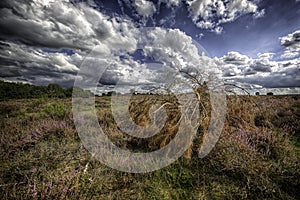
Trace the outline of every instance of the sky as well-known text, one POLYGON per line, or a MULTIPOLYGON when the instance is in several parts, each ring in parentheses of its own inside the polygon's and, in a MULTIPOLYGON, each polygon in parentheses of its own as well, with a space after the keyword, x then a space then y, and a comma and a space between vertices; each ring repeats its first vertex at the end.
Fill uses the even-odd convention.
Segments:
POLYGON ((36 85, 45 85, 56 83, 66 87, 73 86, 75 79, 79 77, 78 73, 86 64, 96 66, 96 71, 86 72, 95 77, 81 76, 80 79, 86 79, 87 84, 97 79, 99 90, 107 91, 114 88, 124 92, 133 88, 143 90, 162 87, 171 82, 170 77, 175 77, 178 71, 196 71, 205 74, 213 73, 220 80, 255 90, 267 90, 271 88, 282 93, 291 91, 300 93, 300 0, 294 0, 144 0, 13 0, 1 0, 0 5, 0 80, 28 83, 36 85))

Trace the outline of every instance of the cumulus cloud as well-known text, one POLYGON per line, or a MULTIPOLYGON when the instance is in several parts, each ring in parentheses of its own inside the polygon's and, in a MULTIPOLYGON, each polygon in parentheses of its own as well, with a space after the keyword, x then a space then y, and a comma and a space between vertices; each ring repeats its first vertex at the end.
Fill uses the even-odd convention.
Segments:
POLYGON ((6 42, 2 42, 0 45, 1 50, 0 53, 0 76, 3 78, 7 78, 11 80, 22 80, 32 84, 37 84, 39 85, 47 83, 59 82, 66 86, 65 80, 68 84, 74 79, 77 72, 79 70, 77 66, 80 64, 84 57, 76 53, 72 55, 68 55, 63 53, 50 53, 23 45, 19 45, 12 43, 6 42))
POLYGON ((228 52, 227 54, 220 58, 215 58, 217 65, 223 73, 223 77, 233 77, 242 75, 248 73, 252 73, 252 70, 249 69, 249 67, 253 61, 252 59, 245 55, 243 55, 238 52, 228 52))
POLYGON ((128 92, 133 88, 136 90, 144 90, 147 88, 164 88, 168 87, 176 77, 180 77, 182 81, 185 77, 179 71, 184 70, 193 73, 202 73, 203 77, 208 73, 216 73, 217 68, 213 59, 203 55, 199 55, 198 50, 191 37, 188 36, 183 32, 178 29, 166 29, 157 27, 155 28, 150 28, 140 29, 141 33, 138 38, 138 42, 136 52, 131 53, 113 54, 107 54, 100 60, 101 64, 99 62, 98 50, 87 56, 87 62, 83 64, 88 64, 88 67, 95 70, 84 72, 82 79, 85 80, 84 85, 88 86, 95 82, 100 74, 103 74, 99 82, 103 87, 99 88, 107 91, 112 86, 117 90, 123 92, 128 92), (144 60, 139 57, 136 61, 135 53, 140 51, 143 56, 148 58, 144 60), (99 69, 99 65, 104 66, 104 68, 99 69))
POLYGON ((130 20, 118 17, 109 17, 95 9, 84 3, 72 4, 65 1, 48 1, 45 7, 45 2, 36 0, 28 1, 19 0, 17 1, 2 1, 0 12, 0 37, 8 41, 11 40, 15 42, 1 42, 0 57, 1 55, 1 77, 10 77, 11 80, 16 80, 23 79, 35 84, 47 84, 55 82, 71 86, 83 58, 92 50, 97 46, 101 46, 94 56, 116 54, 122 54, 136 51, 138 41, 137 40, 138 30, 130 20), (61 51, 66 48, 74 50, 75 54, 69 56, 61 51), (47 49, 53 49, 48 52, 47 49))
POLYGON ((243 65, 247 65, 253 61, 247 56, 242 54, 238 53, 240 52, 235 52, 231 51, 233 52, 228 52, 227 55, 224 56, 220 59, 226 63, 232 64, 243 65))
POLYGON ((169 30, 157 27, 155 28, 147 28, 141 31, 141 33, 138 46, 145 57, 151 58, 150 62, 141 63, 133 59, 132 55, 128 55, 124 58, 114 57, 115 61, 111 65, 105 76, 108 77, 114 77, 113 83, 105 79, 100 80, 102 84, 117 84, 115 83, 127 85, 133 84, 136 85, 151 85, 151 87, 157 86, 161 86, 165 84, 169 84, 179 73, 179 71, 185 71, 201 73, 205 76, 205 73, 217 73, 217 68, 213 59, 203 55, 199 55, 198 50, 191 37, 188 36, 183 32, 178 29, 167 29, 169 30))
MULTIPOLYGON (((86 4, 80 3, 75 5, 64 1, 49 2, 48 6, 44 6, 38 0, 24 1, 26 0, 8 1, 5 0, 0 3, 4 5, 0 11, 0 24, 1 28, 0 33, 2 37, 12 40, 17 40, 29 45, 57 48, 72 48, 86 50, 91 50, 95 45, 104 44, 112 47, 115 45, 119 46, 122 45, 126 49, 130 50, 135 49, 136 42, 130 35, 127 35, 129 28, 131 30, 135 28, 133 24, 129 20, 123 19, 113 19, 92 8, 86 4)), ((129 32, 131 34, 133 31, 129 32)))
POLYGON ((218 64, 219 68, 223 71, 223 78, 227 81, 237 83, 246 83, 252 85, 258 85, 262 87, 270 88, 275 87, 299 87, 300 73, 299 69, 300 63, 300 58, 291 60, 283 61, 276 61, 272 60, 274 53, 268 53, 258 54, 258 58, 251 58, 245 55, 241 54, 237 52, 228 52, 227 55, 220 58, 214 58, 218 64))
POLYGON ((160 2, 165 3, 168 7, 172 7, 173 6, 177 7, 181 4, 182 0, 160 0, 160 2))
MULTIPOLYGON (((129 5, 125 5, 135 10, 139 15, 147 19, 147 18, 152 17, 154 13, 160 13, 161 2, 165 4, 167 8, 172 8, 172 13, 175 14, 173 8, 177 8, 181 6, 186 6, 190 13, 190 17, 197 27, 204 29, 208 29, 213 31, 218 34, 222 33, 223 29, 222 24, 228 23, 234 21, 238 18, 244 15, 249 14, 253 14, 253 18, 259 18, 264 17, 265 13, 265 9, 259 10, 257 5, 258 3, 257 1, 243 0, 221 1, 223 0, 160 0, 156 3, 146 0, 133 0, 133 6, 129 5)), ((122 1, 119 2, 124 13, 124 6, 122 1)), ((130 0, 123 0, 126 4, 130 4, 130 0)), ((164 20, 160 22, 168 22, 168 20, 164 20)))
POLYGON ((283 58, 287 58, 288 59, 298 57, 296 56, 300 55, 300 53, 297 51, 285 50, 281 57, 283 58))
MULTIPOLYGON (((71 86, 83 61, 88 59, 87 65, 96 66, 95 70, 87 71, 82 78, 87 80, 87 84, 97 80, 97 75, 102 74, 98 84, 104 88, 109 89, 118 85, 122 86, 122 91, 137 87, 141 90, 162 87, 180 71, 187 71, 191 73, 199 73, 205 76, 212 73, 217 75, 228 81, 261 85, 265 87, 286 87, 299 86, 299 73, 300 59, 290 59, 286 61, 273 61, 273 53, 259 54, 257 58, 252 58, 237 52, 229 52, 222 57, 213 59, 199 53, 199 49, 192 38, 179 29, 149 28, 141 29, 133 22, 125 18, 115 15, 110 17, 86 3, 71 3, 67 1, 49 1, 45 4, 44 0, 21 0, 11 1, 5 0, 0 2, 0 39, 0 77, 9 80, 26 82, 39 85, 46 85, 54 82, 66 86, 71 86), (156 62, 151 64, 137 59, 134 55, 138 50, 142 50, 142 55, 156 62), (68 49, 72 52, 66 53, 64 49, 68 49)), ((222 32, 221 24, 233 21, 244 14, 252 13, 258 17, 263 15, 263 11, 259 11, 255 3, 247 0, 235 0, 228 2, 213 0, 190 0, 186 2, 194 22, 200 27, 206 29, 212 29, 218 33, 222 32)), ((286 56, 299 53, 299 40, 300 32, 297 31, 280 39, 281 43, 286 49, 286 56)), ((156 7, 152 2, 145 0, 135 0, 134 5, 140 16, 149 17, 156 12, 156 7)), ((162 0, 158 1, 172 8, 182 4, 182 0, 173 0, 169 1, 162 0)))
POLYGON ((300 55, 300 30, 298 30, 292 33, 287 35, 287 36, 280 38, 280 42, 282 46, 286 47, 286 49, 283 55, 281 56, 284 58, 292 58, 297 56, 300 55))
POLYGON ((295 58, 299 53, 300 48, 299 44, 299 40, 300 32, 296 31, 284 37, 280 38, 281 45, 287 48, 282 56, 282 57, 288 60, 279 61, 275 61, 271 59, 276 55, 273 53, 268 53, 258 54, 258 58, 254 59, 236 52, 232 52, 227 55, 223 57, 219 60, 223 66, 224 72, 223 76, 229 80, 232 80, 238 83, 243 83, 259 85, 266 88, 295 87, 300 87, 300 58, 295 58))
POLYGON ((144 35, 150 43, 146 44, 143 49, 146 55, 151 57, 167 66, 177 71, 182 71, 201 74, 205 77, 212 74, 217 75, 221 73, 217 67, 214 60, 204 55, 200 55, 197 47, 190 36, 187 35, 183 32, 178 29, 170 29, 168 30, 160 28, 156 28, 151 31, 149 31, 144 35))
POLYGON ((235 20, 239 17, 243 15, 252 13, 257 17, 262 17, 264 13, 263 11, 259 11, 257 6, 254 2, 246 0, 234 0, 230 1, 212 0, 188 0, 187 2, 188 8, 191 14, 193 22, 200 28, 205 29, 211 29, 220 32, 221 30, 220 25, 226 23, 231 22, 235 20))
POLYGON ((254 14, 254 18, 261 18, 265 16, 265 9, 262 9, 262 10, 255 13, 254 14))
POLYGON ((178 29, 168 30, 161 28, 155 28, 153 29, 146 29, 140 34, 136 34, 135 29, 129 30, 127 34, 132 34, 136 42, 136 49, 129 51, 117 51, 113 54, 110 50, 119 47, 120 49, 124 48, 121 43, 117 46, 115 41, 108 42, 104 41, 91 53, 77 49, 75 49, 73 54, 69 55, 60 51, 44 49, 40 47, 30 46, 23 44, 8 42, 2 42, 0 47, 1 67, 0 76, 9 80, 20 80, 39 85, 43 84, 47 84, 55 82, 64 85, 71 84, 83 61, 87 61, 83 64, 88 64, 98 69, 87 73, 81 78, 86 79, 85 83, 87 86, 98 79, 98 75, 102 72, 102 76, 99 81, 100 85, 121 85, 129 89, 129 86, 144 88, 147 86, 151 88, 160 87, 169 82, 172 77, 176 76, 179 70, 184 69, 198 69, 196 70, 212 69, 213 60, 207 57, 199 55, 197 47, 193 43, 193 39, 178 29), (134 59, 131 54, 139 49, 137 48, 142 48, 144 55, 150 57, 159 64, 151 63, 142 63, 134 59))
POLYGON ((146 17, 150 17, 151 16, 156 12, 156 8, 154 4, 150 1, 144 0, 134 0, 134 5, 139 15, 146 17))
POLYGON ((277 62, 271 61, 271 60, 274 55, 274 53, 268 53, 260 54, 259 53, 258 58, 254 59, 247 56, 239 53, 240 52, 229 52, 224 56, 219 59, 217 58, 215 59, 219 60, 219 65, 221 66, 225 66, 225 69, 229 70, 229 72, 224 73, 233 76, 233 74, 238 75, 250 75, 255 74, 259 72, 270 72, 276 68, 278 67, 278 66, 277 62))
POLYGON ((290 34, 289 34, 286 36, 281 38, 281 45, 292 48, 292 49, 299 50, 300 48, 300 30, 298 30, 294 32, 290 34))
POLYGON ((261 75, 255 76, 250 76, 242 78, 238 78, 237 81, 240 81, 246 83, 253 84, 257 84, 267 88, 277 88, 300 87, 300 68, 298 67, 288 67, 275 72, 270 73, 265 76, 261 75))
POLYGON ((278 63, 273 61, 270 61, 270 59, 272 59, 274 55, 274 53, 263 53, 258 55, 258 59, 255 59, 251 65, 250 67, 255 71, 258 72, 271 72, 277 69, 276 67, 278 67, 278 63))
POLYGON ((168 30, 160 28, 156 28, 151 31, 147 31, 146 40, 153 41, 153 42, 147 44, 144 48, 145 54, 152 57, 156 60, 166 63, 171 67, 176 68, 182 68, 186 67, 190 64, 195 63, 199 59, 198 50, 195 45, 192 44, 192 38, 188 36, 184 33, 178 29, 171 30, 173 29, 168 30))

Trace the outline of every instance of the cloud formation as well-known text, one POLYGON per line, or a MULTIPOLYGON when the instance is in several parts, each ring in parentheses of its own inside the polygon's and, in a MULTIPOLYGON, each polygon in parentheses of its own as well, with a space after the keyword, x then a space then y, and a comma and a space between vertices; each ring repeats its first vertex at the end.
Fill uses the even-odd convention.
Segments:
POLYGON ((36 0, 26 1, 21 0, 15 1, 1 1, 0 18, 0 35, 2 39, 0 52, 1 64, 1 70, 0 74, 3 78, 7 77, 11 80, 25 79, 29 83, 41 85, 56 82, 65 85, 71 86, 81 62, 95 46, 101 46, 101 53, 110 54, 121 52, 128 52, 135 51, 137 43, 136 34, 138 30, 130 20, 116 17, 112 18, 104 14, 84 3, 74 4, 64 1, 50 2, 46 5, 41 1, 36 0), (70 49, 74 52, 73 56, 63 52, 64 49, 70 49))
POLYGON ((39 0, 31 0, 27 1, 23 0, 11 1, 5 0, 0 3, 4 5, 0 12, 0 24, 1 28, 0 33, 2 37, 11 40, 16 40, 32 46, 47 47, 59 49, 62 48, 66 48, 86 50, 90 50, 97 45, 107 45, 114 51, 113 45, 123 45, 124 49, 128 50, 135 49, 135 41, 132 40, 132 35, 130 35, 135 27, 131 21, 125 19, 117 18, 113 19, 90 7, 84 3, 79 3, 75 5, 65 1, 56 1, 44 6, 39 0))
POLYGON ((215 58, 217 64, 223 72, 223 76, 225 80, 229 81, 233 81, 236 83, 245 83, 259 85, 266 88, 279 87, 300 87, 300 58, 291 60, 283 61, 276 61, 272 60, 274 53, 267 53, 259 54, 257 59, 251 58, 245 55, 243 55, 237 52, 229 52, 228 54, 220 58, 215 58))
POLYGON ((258 9, 257 5, 254 2, 246 0, 234 0, 230 1, 214 0, 187 0, 188 9, 190 10, 193 22, 200 28, 205 29, 214 29, 219 34, 222 30, 221 25, 225 23, 231 22, 235 20, 239 17, 246 14, 254 14, 258 17, 262 17, 264 15, 258 9))
POLYGON ((160 0, 159 2, 165 3, 168 7, 170 7, 175 6, 175 7, 179 6, 182 2, 182 0, 160 0))
MULTIPOLYGON (((202 29, 206 29, 211 30, 218 34, 220 34, 223 30, 222 24, 228 23, 234 21, 240 17, 247 14, 252 14, 254 18, 262 18, 265 14, 265 9, 260 10, 257 5, 257 1, 243 0, 234 0, 230 1, 216 0, 160 0, 155 4, 150 1, 146 0, 133 0, 133 7, 140 16, 147 18, 152 17, 154 13, 160 12, 161 3, 163 3, 169 8, 175 7, 186 6, 190 13, 190 17, 196 26, 202 29)), ((121 3, 121 4, 123 8, 123 3, 121 3)))
MULTIPOLYGON (((41 0, 19 0, 13 1, 3 0, 0 4, 0 77, 7 80, 26 82, 39 85, 46 85, 52 83, 58 83, 64 86, 72 86, 73 82, 82 62, 87 59, 91 65, 99 65, 99 71, 103 70, 103 75, 99 81, 99 85, 106 88, 122 85, 124 91, 129 91, 133 86, 142 89, 161 87, 180 70, 185 70, 190 72, 207 74, 212 73, 227 81, 238 83, 256 84, 265 87, 300 87, 300 58, 296 58, 300 50, 300 31, 296 31, 280 39, 280 44, 286 48, 285 56, 286 60, 273 60, 274 53, 265 53, 257 55, 256 59, 232 50, 222 57, 211 58, 201 54, 193 39, 180 29, 167 29, 159 27, 144 29, 137 23, 125 16, 114 15, 109 16, 95 7, 90 3, 71 3, 67 1, 50 1, 46 4, 41 0), (140 55, 136 55, 138 51, 142 51, 140 55), (146 63, 147 59, 154 63, 146 63), (147 58, 142 61, 141 57, 147 58), (100 57, 102 63, 98 62, 100 57)), ((193 20, 200 28, 211 29, 217 32, 222 32, 222 24, 231 22, 243 15, 251 13, 258 17, 263 15, 254 2, 246 0, 235 0, 226 2, 217 0, 188 0, 186 4, 193 20)), ((138 15, 148 18, 158 11, 156 5, 146 0, 134 0, 138 15)), ((174 8, 184 4, 182 0, 174 0, 170 1, 160 0, 159 3, 164 3, 167 7, 174 8)), ((98 71, 92 71, 87 73, 85 78, 92 76, 91 80, 87 80, 87 84, 97 75, 98 71)))
POLYGON ((280 38, 281 45, 285 47, 287 48, 282 56, 284 58, 292 58, 297 56, 300 55, 300 30, 298 30, 292 33, 287 35, 287 36, 280 38))
POLYGON ((72 81, 76 76, 78 69, 79 71, 78 67, 83 59, 83 57, 76 53, 72 55, 68 55, 63 53, 50 53, 43 51, 39 49, 32 48, 25 45, 20 45, 12 43, 5 42, 1 42, 0 47, 1 51, 0 52, 0 77, 15 81, 21 80, 24 82, 41 85, 52 83, 60 83, 65 86, 73 82, 72 81))
POLYGON ((146 17, 150 17, 151 16, 156 12, 156 8, 154 4, 150 1, 144 0, 134 0, 134 5, 139 15, 146 17))

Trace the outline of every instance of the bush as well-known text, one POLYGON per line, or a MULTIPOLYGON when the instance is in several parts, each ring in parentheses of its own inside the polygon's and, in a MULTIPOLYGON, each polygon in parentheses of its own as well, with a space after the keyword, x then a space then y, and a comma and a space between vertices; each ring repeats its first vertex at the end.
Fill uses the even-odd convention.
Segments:
POLYGON ((64 103, 60 102, 59 103, 55 103, 47 106, 43 108, 43 112, 45 113, 53 119, 67 119, 65 118, 69 116, 71 110, 70 107, 66 106, 64 103))

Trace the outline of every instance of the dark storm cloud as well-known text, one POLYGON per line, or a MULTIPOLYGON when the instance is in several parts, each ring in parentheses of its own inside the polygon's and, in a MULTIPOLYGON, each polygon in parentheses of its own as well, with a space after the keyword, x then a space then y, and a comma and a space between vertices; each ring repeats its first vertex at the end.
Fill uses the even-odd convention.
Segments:
POLYGON ((236 79, 236 81, 252 84, 255 84, 260 85, 267 88, 281 88, 296 87, 300 87, 300 68, 298 67, 294 67, 278 72, 273 72, 266 76, 255 76, 247 77, 240 79, 236 79))
POLYGON ((103 73, 102 77, 100 78, 99 83, 103 85, 116 85, 120 79, 120 75, 121 77, 122 75, 120 72, 119 74, 115 72, 109 72, 105 71, 107 72, 103 73))
POLYGON ((252 65, 251 66, 252 69, 257 72, 271 72, 272 70, 271 68, 272 66, 268 64, 263 63, 258 61, 259 62, 256 62, 252 65))
POLYGON ((30 67, 23 65, 24 63, 18 65, 12 66, 1 67, 0 70, 0 77, 5 78, 9 80, 15 80, 13 79, 22 80, 28 80, 28 82, 32 84, 43 85, 44 82, 46 86, 47 85, 51 83, 55 83, 58 81, 62 82, 60 81, 71 78, 72 77, 74 78, 75 76, 71 74, 63 72, 59 72, 51 70, 50 68, 34 67, 31 64, 30 67))
POLYGON ((0 73, 0 77, 7 79, 5 80, 16 81, 20 81, 30 83, 36 85, 47 85, 52 83, 56 83, 59 84, 64 87, 68 87, 74 84, 74 78, 76 77, 71 75, 71 74, 52 71, 45 69, 36 69, 38 68, 28 70, 26 67, 21 66, 15 67, 17 66, 8 66, 10 67, 2 68, 1 66, 0 73))
POLYGON ((79 56, 76 54, 70 55, 55 53, 48 53, 43 51, 39 49, 32 48, 25 45, 22 45, 9 42, 3 42, 0 46, 3 49, 0 52, 0 64, 4 66, 9 65, 15 65, 13 64, 19 65, 28 66, 28 68, 32 67, 37 68, 35 67, 42 68, 48 68, 55 71, 61 72, 65 72, 74 73, 79 69, 74 65, 81 60, 79 59, 75 59, 79 56))
POLYGON ((30 1, 21 0, 13 1, 5 0, 1 2, 2 6, 0 13, 0 37, 5 39, 16 40, 28 45, 55 48, 68 48, 88 50, 92 48, 95 45, 100 44, 100 40, 107 38, 111 32, 110 28, 105 24, 98 23, 95 17, 97 17, 97 13, 94 13, 92 9, 88 8, 85 4, 76 5, 62 1, 57 1, 49 6, 44 6, 38 1, 28 0, 30 1))
POLYGON ((0 77, 10 80, 15 81, 20 80, 25 81, 25 79, 29 83, 40 85, 45 83, 46 85, 52 83, 59 81, 64 80, 68 82, 67 79, 74 78, 77 72, 77 67, 74 65, 80 61, 75 54, 71 56, 62 54, 53 53, 49 53, 22 45, 6 42, 1 42, 0 47, 0 77))
POLYGON ((80 22, 80 17, 75 17, 80 13, 76 13, 76 9, 72 9, 71 12, 64 12, 64 9, 67 10, 72 8, 73 4, 63 4, 62 2, 58 3, 56 9, 49 9, 38 4, 37 1, 26 1, 24 0, 12 1, 5 0, 1 2, 2 6, 0 13, 0 34, 2 38, 19 41, 29 45, 58 48, 68 47, 66 48, 88 48, 87 40, 88 42, 92 33, 85 31, 88 27, 88 23, 84 28, 84 24, 80 22))

